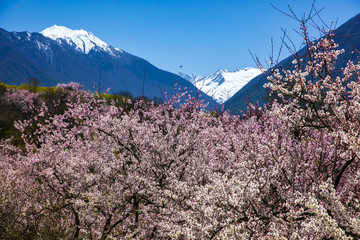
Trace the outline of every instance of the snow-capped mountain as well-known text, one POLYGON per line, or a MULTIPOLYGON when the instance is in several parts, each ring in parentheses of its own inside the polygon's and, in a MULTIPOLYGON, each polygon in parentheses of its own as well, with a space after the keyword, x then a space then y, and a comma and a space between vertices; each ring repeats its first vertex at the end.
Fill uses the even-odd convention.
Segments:
POLYGON ((218 70, 214 73, 208 76, 191 76, 182 72, 179 72, 178 75, 187 80, 193 83, 196 87, 214 98, 217 102, 223 103, 232 96, 244 86, 252 79, 262 73, 258 68, 249 68, 251 67, 233 71, 221 69, 218 70))
MULTIPOLYGON (((36 77, 42 86, 55 86, 59 83, 81 82, 86 90, 103 91, 109 88, 111 93, 128 92, 135 97, 144 96, 150 98, 159 98, 164 100, 165 90, 170 98, 174 92, 174 86, 177 82, 178 86, 190 88, 196 93, 194 85, 175 74, 157 68, 147 61, 110 45, 99 39, 91 33, 84 30, 73 30, 66 27, 55 25, 44 30, 40 33, 18 32, 9 32, 0 28, 0 81, 7 84, 18 85, 25 83, 30 78, 36 77)), ((203 97, 211 101, 207 95, 203 97)))
POLYGON ((121 51, 120 49, 116 49, 112 47, 95 36, 90 32, 88 32, 82 29, 78 30, 73 30, 63 26, 54 25, 54 26, 48 28, 39 33, 43 35, 56 41, 61 44, 64 40, 68 44, 73 46, 77 49, 86 54, 88 54, 90 50, 95 50, 95 51, 100 49, 111 54, 114 54, 114 50, 121 51))

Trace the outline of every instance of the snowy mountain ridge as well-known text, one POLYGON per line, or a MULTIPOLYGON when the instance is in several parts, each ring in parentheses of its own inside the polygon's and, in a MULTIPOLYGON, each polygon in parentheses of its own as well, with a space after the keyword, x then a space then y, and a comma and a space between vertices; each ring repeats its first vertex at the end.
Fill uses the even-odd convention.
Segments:
MULTIPOLYGON (((261 73, 260 70, 253 68, 246 68, 239 70, 231 71, 224 69, 219 69, 214 73, 206 77, 200 76, 190 76, 181 72, 178 73, 179 76, 196 85, 197 88, 211 96, 219 103, 223 103, 232 96, 252 79, 261 73)), ((46 29, 39 33, 55 41, 61 45, 66 44, 85 54, 88 54, 92 51, 100 51, 105 52, 116 58, 121 58, 124 52, 120 49, 112 47, 91 33, 82 29, 78 30, 73 30, 64 26, 55 25, 46 29)), ((49 47, 41 43, 37 43, 39 49, 47 50, 49 47)))
POLYGON ((73 30, 67 27, 54 25, 54 26, 47 28, 40 33, 46 37, 50 38, 60 43, 61 44, 62 39, 68 44, 75 47, 77 49, 86 54, 88 54, 91 50, 95 50, 100 49, 112 55, 115 55, 114 51, 118 51, 122 52, 122 50, 114 48, 95 36, 90 32, 88 32, 82 29, 78 30, 73 30))
MULTIPOLYGON (((158 68, 146 60, 116 48, 106 43, 85 30, 72 30, 68 28, 56 25, 39 32, 9 32, 4 29, 0 28, 0 78, 3 83, 11 85, 21 85, 28 79, 37 78, 41 85, 46 87, 55 86, 60 83, 81 82, 85 90, 102 92, 109 88, 111 93, 129 92, 134 98, 145 97, 159 101, 164 98, 164 90, 170 98, 175 94, 174 85, 184 88, 191 89, 192 93, 196 93, 196 87, 190 82, 173 73, 158 68), (146 81, 144 81, 145 70, 146 68, 146 81)), ((203 93, 201 94, 210 104, 214 103, 213 99, 203 93)))
POLYGON ((243 69, 237 69, 233 71, 225 69, 219 69, 214 73, 208 76, 191 76, 180 71, 178 75, 187 80, 191 82, 199 89, 211 96, 220 103, 223 103, 231 97, 251 80, 255 77, 262 73, 259 69, 255 68, 248 67, 243 69))

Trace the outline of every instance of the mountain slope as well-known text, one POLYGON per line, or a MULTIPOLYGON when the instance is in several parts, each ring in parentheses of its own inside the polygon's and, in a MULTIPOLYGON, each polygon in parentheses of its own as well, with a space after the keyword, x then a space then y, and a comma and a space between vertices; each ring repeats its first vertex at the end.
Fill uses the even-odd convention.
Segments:
POLYGON ((190 76, 181 72, 177 73, 182 77, 187 80, 195 84, 195 86, 214 98, 214 99, 220 103, 223 103, 232 96, 252 79, 261 73, 260 69, 252 68, 244 68, 244 69, 232 71, 221 69, 210 75, 205 77, 199 76, 190 76))
MULTIPOLYGON (((356 49, 360 50, 360 13, 345 23, 334 31, 335 37, 335 42, 339 43, 339 48, 345 49, 345 53, 340 55, 336 63, 335 67, 338 68, 344 67, 349 59, 353 60, 354 62, 358 62, 359 53, 353 51, 356 49)), ((237 113, 240 111, 246 111, 246 100, 254 104, 259 104, 260 106, 267 102, 267 90, 262 86, 268 81, 264 75, 259 75, 253 79, 235 94, 231 98, 225 102, 225 107, 233 113, 237 113)), ((291 56, 281 61, 278 65, 279 65, 286 69, 291 69, 292 65, 291 62, 295 59, 291 56)), ((300 57, 305 50, 305 49, 306 48, 302 48, 299 52, 300 57)))
MULTIPOLYGON (((195 91, 197 90, 192 84, 177 75, 157 68, 147 61, 143 59, 130 54, 122 50, 112 47, 85 30, 72 30, 68 28, 55 25, 39 33, 17 32, 8 32, 0 27, 0 81, 5 83, 18 85, 24 83, 31 77, 37 77, 42 86, 54 86, 61 82, 65 83, 71 81, 78 82, 82 82, 86 90, 99 90, 104 91, 109 88, 112 93, 123 91, 130 92, 134 97, 141 96, 163 98, 165 89, 170 97, 174 92, 174 86, 175 82, 182 87, 187 87, 195 91)), ((207 95, 207 100, 212 100, 207 95)))

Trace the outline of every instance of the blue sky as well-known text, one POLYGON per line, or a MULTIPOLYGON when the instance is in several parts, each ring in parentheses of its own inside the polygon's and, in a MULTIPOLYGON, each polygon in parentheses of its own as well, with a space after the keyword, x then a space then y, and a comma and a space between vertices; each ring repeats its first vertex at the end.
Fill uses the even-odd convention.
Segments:
MULTIPOLYGON (((19 31, 38 32, 55 24, 65 26, 74 29, 83 29, 91 32, 96 36, 111 45, 143 58, 160 68, 172 72, 179 72, 179 65, 183 66, 182 72, 197 75, 208 75, 220 68, 232 69, 256 66, 249 53, 249 49, 258 55, 260 59, 267 59, 271 51, 271 38, 274 38, 274 48, 275 52, 280 48, 281 28, 285 28, 296 44, 300 45, 300 39, 292 29, 298 29, 297 22, 285 16, 273 8, 270 3, 281 9, 286 11, 288 3, 297 14, 308 13, 314 0, 250 0, 246 1, 238 0, 183 0, 179 1, 171 0, 110 0, 106 1, 92 0, 60 0, 0 0, 0 27, 8 31, 19 31)), ((339 26, 360 12, 360 0, 318 0, 314 3, 317 9, 325 8, 320 14, 325 23, 329 24, 333 21, 337 21, 339 26)))

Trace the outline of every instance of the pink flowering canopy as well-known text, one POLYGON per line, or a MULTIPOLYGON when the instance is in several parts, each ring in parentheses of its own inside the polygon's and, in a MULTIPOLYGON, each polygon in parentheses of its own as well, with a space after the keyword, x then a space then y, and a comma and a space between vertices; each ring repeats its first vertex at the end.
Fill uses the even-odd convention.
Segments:
MULTIPOLYGON (((110 103, 96 94, 79 90, 80 85, 58 86, 68 93, 62 101, 67 105, 61 113, 53 115, 45 103, 38 107, 34 118, 16 123, 16 127, 23 132, 24 148, 15 147, 5 140, 1 143, 0 184, 0 238, 79 239, 327 239, 360 239, 360 176, 359 163, 360 141, 360 64, 351 62, 338 74, 334 74, 334 63, 343 50, 338 50, 331 31, 317 42, 309 41, 304 27, 304 34, 307 46, 307 58, 295 57, 293 70, 276 69, 270 73, 268 86, 276 100, 266 109, 249 109, 249 114, 243 117, 208 111, 203 103, 181 91, 166 103, 158 105, 141 100, 134 102, 126 98, 122 105, 114 101, 110 103)), ((26 112, 36 95, 15 90, 7 93, 6 98, 23 105, 26 112)))

